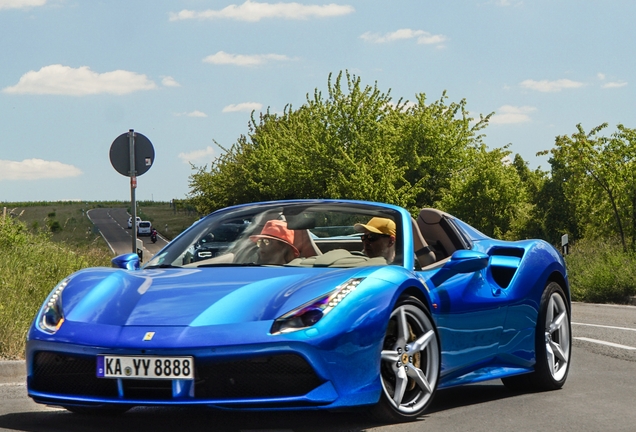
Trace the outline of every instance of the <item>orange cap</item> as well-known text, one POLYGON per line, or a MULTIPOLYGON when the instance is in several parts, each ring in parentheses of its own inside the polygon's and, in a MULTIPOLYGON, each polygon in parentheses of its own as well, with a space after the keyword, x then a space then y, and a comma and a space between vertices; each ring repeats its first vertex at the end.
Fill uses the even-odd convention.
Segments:
POLYGON ((255 242, 261 238, 268 238, 280 241, 287 244, 292 247, 296 256, 300 255, 298 249, 293 245, 294 237, 294 231, 287 228, 287 224, 285 221, 277 220, 268 220, 259 235, 251 235, 249 239, 255 242))

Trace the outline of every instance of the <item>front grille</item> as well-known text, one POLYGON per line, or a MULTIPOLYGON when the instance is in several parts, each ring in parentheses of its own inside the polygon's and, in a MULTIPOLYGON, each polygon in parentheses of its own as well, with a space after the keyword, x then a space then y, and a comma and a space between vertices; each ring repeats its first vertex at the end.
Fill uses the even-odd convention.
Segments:
POLYGON ((50 352, 39 352, 35 354, 33 366, 33 373, 30 386, 35 391, 75 395, 110 397, 118 397, 117 381, 110 379, 100 379, 96 377, 96 358, 50 352))
MULTIPOLYGON (((196 361, 194 399, 224 399, 286 397, 300 396, 308 393, 323 383, 305 359, 295 354, 279 355, 237 360, 229 362, 206 362, 202 360, 196 361)), ((89 357, 48 352, 37 352, 34 358, 30 388, 37 392, 94 397, 119 398, 117 379, 96 378, 96 356, 89 357)), ((121 379, 123 399, 150 400, 171 400, 173 397, 172 380, 153 380, 121 379)))
POLYGON ((122 384, 125 398, 128 399, 155 400, 167 400, 172 399, 172 380, 153 380, 123 379, 122 384))
POLYGON ((299 396, 307 393, 319 386, 322 382, 308 363, 300 356, 293 354, 280 355, 237 360, 230 362, 205 363, 199 362, 196 367, 197 379, 195 386, 195 392, 196 398, 216 398, 221 399, 299 396))

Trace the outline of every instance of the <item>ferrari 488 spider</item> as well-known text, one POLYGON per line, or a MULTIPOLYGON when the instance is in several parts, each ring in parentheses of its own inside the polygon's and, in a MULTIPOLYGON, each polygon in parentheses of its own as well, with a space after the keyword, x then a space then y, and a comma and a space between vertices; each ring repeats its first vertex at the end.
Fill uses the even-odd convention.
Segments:
POLYGON ((247 204, 219 210, 198 221, 142 266, 134 253, 113 258, 113 268, 84 268, 61 281, 45 300, 29 331, 26 352, 29 396, 36 402, 60 406, 76 412, 124 411, 134 406, 188 405, 247 410, 366 408, 379 419, 392 422, 415 419, 429 407, 437 389, 495 379, 516 390, 548 390, 561 388, 566 380, 571 359, 570 294, 564 259, 553 246, 541 240, 503 241, 490 238, 458 219, 435 209, 422 209, 415 218, 403 208, 379 203, 339 200, 299 200, 247 204))

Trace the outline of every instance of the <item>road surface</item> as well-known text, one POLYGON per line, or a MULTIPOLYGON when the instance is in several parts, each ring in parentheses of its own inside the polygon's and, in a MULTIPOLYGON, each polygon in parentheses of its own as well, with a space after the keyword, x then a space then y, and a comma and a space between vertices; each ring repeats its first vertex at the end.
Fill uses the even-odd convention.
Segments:
MULTIPOLYGON (((96 208, 88 211, 88 216, 93 223, 99 230, 105 240, 115 255, 133 252, 132 243, 132 229, 128 229, 127 225, 130 214, 123 208, 96 208)), ((143 241, 143 262, 147 261, 162 248, 168 243, 160 234, 156 243, 152 243, 149 236, 143 236, 137 237, 143 241)))

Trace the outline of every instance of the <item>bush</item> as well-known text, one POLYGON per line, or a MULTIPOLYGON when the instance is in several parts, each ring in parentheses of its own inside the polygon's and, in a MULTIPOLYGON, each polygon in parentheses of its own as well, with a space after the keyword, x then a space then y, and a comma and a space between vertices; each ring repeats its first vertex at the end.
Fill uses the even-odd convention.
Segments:
POLYGON ((49 222, 49 228, 51 232, 55 233, 60 232, 62 231, 62 227, 58 220, 54 220, 49 222))
POLYGON ((572 300, 577 301, 596 303, 612 303, 623 304, 627 303, 630 297, 636 295, 636 253, 624 253, 619 240, 612 241, 608 240, 592 240, 582 239, 572 246, 570 254, 566 256, 566 260, 571 288, 572 300))
POLYGON ((52 242, 49 233, 32 234, 22 222, 9 218, 0 218, 0 324, 0 358, 15 359, 23 358, 25 339, 29 326, 42 303, 53 287, 68 275, 82 268, 101 265, 110 265, 110 255, 102 250, 91 248, 72 248, 64 244, 52 242))

